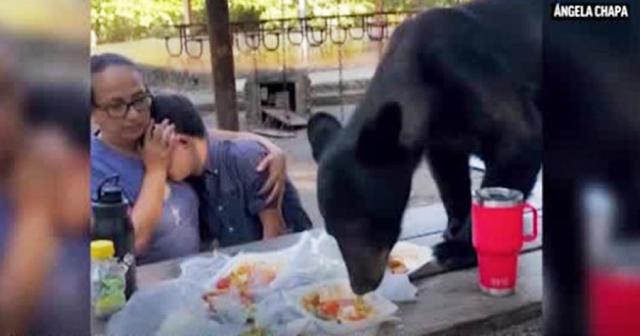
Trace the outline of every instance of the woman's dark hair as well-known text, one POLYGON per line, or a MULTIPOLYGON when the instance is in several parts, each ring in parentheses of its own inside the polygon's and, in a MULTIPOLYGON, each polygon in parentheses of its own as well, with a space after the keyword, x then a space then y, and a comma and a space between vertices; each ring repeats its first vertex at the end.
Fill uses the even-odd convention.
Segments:
MULTIPOLYGON (((105 53, 101 54, 90 56, 90 70, 92 75, 99 73, 103 71, 107 68, 111 66, 128 66, 141 73, 141 71, 137 64, 128 58, 119 54, 113 53, 105 53)), ((91 103, 95 104, 93 89, 91 91, 91 103)))
POLYGON ((175 127, 176 133, 202 138, 207 136, 206 128, 204 123, 196 108, 188 98, 179 94, 157 94, 154 97, 151 109, 151 115, 158 123, 167 118, 175 127))
MULTIPOLYGON (((191 101, 187 97, 177 94, 156 94, 153 99, 153 103, 151 109, 151 114, 155 121, 159 123, 166 119, 175 125, 175 129, 176 133, 200 138, 206 138, 207 134, 205 125, 197 110, 191 101)), ((211 204, 207 190, 205 176, 190 176, 184 181, 192 186, 198 196, 199 202, 199 223, 200 235, 204 250, 208 249, 208 245, 213 241, 214 235, 209 225, 208 214, 208 210, 211 204)))
POLYGON ((119 54, 113 53, 105 53, 91 56, 90 61, 90 68, 91 74, 95 74, 104 71, 107 67, 112 66, 129 66, 139 71, 138 67, 133 61, 126 57, 119 54))

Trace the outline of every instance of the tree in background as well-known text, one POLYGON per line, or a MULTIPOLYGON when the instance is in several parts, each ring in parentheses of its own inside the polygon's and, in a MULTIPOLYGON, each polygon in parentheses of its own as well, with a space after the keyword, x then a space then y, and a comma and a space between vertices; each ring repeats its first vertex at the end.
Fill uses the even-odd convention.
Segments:
POLYGON ((98 43, 123 41, 128 40, 152 36, 158 36, 162 31, 165 26, 181 22, 183 13, 182 8, 182 0, 91 0, 91 22, 92 30, 96 33, 97 37, 98 43))

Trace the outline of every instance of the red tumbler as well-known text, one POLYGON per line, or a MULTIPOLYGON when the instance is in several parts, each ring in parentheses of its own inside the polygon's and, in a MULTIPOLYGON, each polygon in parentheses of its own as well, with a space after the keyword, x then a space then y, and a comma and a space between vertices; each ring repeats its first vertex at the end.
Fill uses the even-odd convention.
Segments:
POLYGON ((482 291, 488 294, 496 296, 502 296, 514 293, 517 274, 517 264, 518 256, 524 242, 534 241, 537 237, 538 232, 538 216, 536 208, 523 201, 523 194, 519 191, 511 189, 496 187, 482 188, 475 192, 472 208, 472 241, 478 257, 478 269, 479 285, 482 291), (533 233, 529 235, 523 235, 524 209, 530 209, 533 214, 533 233))

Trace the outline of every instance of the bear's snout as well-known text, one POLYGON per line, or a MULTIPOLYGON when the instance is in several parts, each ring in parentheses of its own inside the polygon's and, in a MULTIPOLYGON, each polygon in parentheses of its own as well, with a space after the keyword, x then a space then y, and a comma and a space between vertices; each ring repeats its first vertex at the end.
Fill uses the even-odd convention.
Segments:
POLYGON ((380 285, 386 269, 388 249, 373 252, 369 249, 369 253, 345 254, 344 257, 348 272, 352 291, 356 294, 360 295, 365 294, 374 290, 380 285))

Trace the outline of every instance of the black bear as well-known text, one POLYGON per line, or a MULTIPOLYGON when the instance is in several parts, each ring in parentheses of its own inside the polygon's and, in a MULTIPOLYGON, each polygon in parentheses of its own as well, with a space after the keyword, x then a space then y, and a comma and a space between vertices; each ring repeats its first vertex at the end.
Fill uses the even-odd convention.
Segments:
POLYGON ((352 289, 359 294, 374 290, 382 280, 389 251, 397 241, 401 227, 401 219, 409 197, 413 173, 422 158, 427 160, 439 190, 448 218, 444 241, 433 248, 439 264, 449 269, 472 267, 477 263, 470 236, 471 185, 469 173, 469 156, 474 153, 484 160, 487 169, 482 185, 514 188, 529 196, 541 166, 542 144, 542 116, 536 105, 541 73, 541 3, 536 0, 488 0, 475 2, 452 8, 429 10, 403 22, 394 33, 364 97, 344 129, 335 118, 323 113, 315 114, 309 122, 308 133, 314 158, 318 163, 318 201, 328 232, 337 239, 349 272, 352 289))

